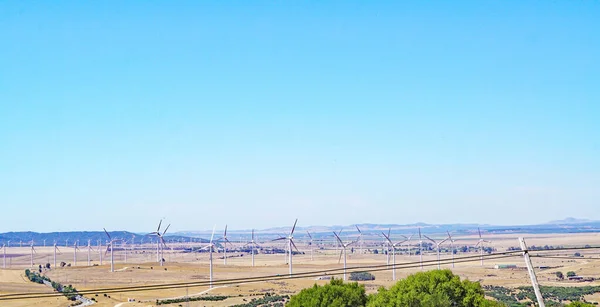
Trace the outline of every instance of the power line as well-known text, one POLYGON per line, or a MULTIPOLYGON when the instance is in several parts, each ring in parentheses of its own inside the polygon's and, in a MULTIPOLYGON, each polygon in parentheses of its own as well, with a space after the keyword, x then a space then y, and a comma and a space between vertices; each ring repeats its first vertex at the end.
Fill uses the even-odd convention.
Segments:
MULTIPOLYGON (((252 277, 214 280, 212 285, 232 284, 256 282, 273 281, 287 280, 322 276, 328 273, 332 275, 342 274, 343 268, 330 269, 296 273, 291 277, 287 275, 271 275, 252 277)), ((145 291, 191 287, 209 286, 209 281, 196 281, 198 282, 173 283, 139 286, 93 289, 78 291, 81 295, 88 294, 145 291)), ((0 300, 21 299, 42 298, 47 297, 62 296, 62 293, 53 293, 39 292, 37 293, 22 293, 6 294, 0 295, 0 300)), ((391 265, 382 264, 384 265, 378 265, 347 267, 347 270, 354 272, 369 272, 384 271, 393 269, 391 265)), ((517 252, 507 252, 484 255, 485 259, 499 259, 519 256, 517 252)), ((455 263, 479 261, 481 255, 475 255, 465 257, 455 258, 455 263)), ((400 264, 396 264, 396 269, 420 268, 420 261, 400 264)), ((438 262, 437 260, 422 261, 424 266, 436 266, 438 262)), ((441 259, 440 264, 450 264, 452 259, 441 259)))
MULTIPOLYGON (((213 285, 225 285, 247 283, 273 281, 288 280, 313 277, 320 277, 324 274, 338 272, 332 275, 342 274, 343 268, 329 269, 297 273, 292 276, 282 275, 269 275, 253 277, 227 279, 217 280, 213 281, 213 285)), ((195 282, 173 283, 151 285, 97 289, 84 290, 78 291, 80 295, 103 293, 112 293, 149 291, 190 287, 195 287, 210 286, 210 281, 199 281, 195 282)), ((476 255, 454 258, 454 263, 461 263, 478 261, 483 257, 487 259, 500 259, 518 257, 523 252, 519 250, 504 252, 492 253, 485 255, 476 255)), ((51 293, 40 292, 36 293, 17 293, 0 295, 0 300, 10 300, 29 299, 54 297, 64 295, 61 293, 51 293)), ((356 266, 345 268, 351 272, 371 272, 393 270, 393 265, 382 264, 383 265, 356 266)), ((423 262, 423 266, 437 266, 438 260, 427 260, 396 264, 396 269, 402 269, 419 268, 423 262)), ((590 246, 581 248, 565 248, 543 251, 539 252, 552 252, 564 250, 576 250, 599 249, 600 247, 594 247, 590 246)), ((439 259, 440 264, 450 264, 453 260, 449 258, 439 259)))

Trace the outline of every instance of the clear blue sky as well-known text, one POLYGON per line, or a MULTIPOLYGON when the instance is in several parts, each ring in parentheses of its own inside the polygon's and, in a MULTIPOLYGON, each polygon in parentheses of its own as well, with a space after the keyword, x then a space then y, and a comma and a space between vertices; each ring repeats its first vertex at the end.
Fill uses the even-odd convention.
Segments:
POLYGON ((361 223, 479 223, 512 224, 537 223, 571 216, 600 220, 600 1, 98 1, 2 1, 0 11, 0 231, 47 231, 115 229, 143 231, 152 229, 163 216, 175 230, 209 229, 227 223, 234 229, 290 225, 297 216, 302 226, 361 223))

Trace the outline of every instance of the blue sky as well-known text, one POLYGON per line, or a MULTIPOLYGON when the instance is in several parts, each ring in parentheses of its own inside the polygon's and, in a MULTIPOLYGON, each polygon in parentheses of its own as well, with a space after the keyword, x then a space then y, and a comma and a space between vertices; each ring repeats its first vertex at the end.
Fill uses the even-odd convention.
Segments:
POLYGON ((570 216, 600 220, 600 56, 600 3, 595 1, 289 1, 105 1, 98 3, 75 1, 3 1, 0 6, 0 180, 1 231, 50 231, 112 229, 139 231, 151 230, 160 218, 166 218, 175 230, 208 229, 228 223, 233 229, 290 225, 297 216, 302 226, 361 223, 473 223, 518 224, 538 223, 570 216))

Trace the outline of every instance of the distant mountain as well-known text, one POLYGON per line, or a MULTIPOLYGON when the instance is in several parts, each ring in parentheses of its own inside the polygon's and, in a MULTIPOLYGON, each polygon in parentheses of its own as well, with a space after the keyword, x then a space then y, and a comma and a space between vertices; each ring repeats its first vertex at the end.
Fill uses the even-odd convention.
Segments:
POLYGON ((557 220, 551 221, 545 224, 559 225, 563 225, 580 224, 590 223, 599 222, 597 221, 586 219, 579 219, 571 217, 567 217, 567 218, 561 220, 557 220))

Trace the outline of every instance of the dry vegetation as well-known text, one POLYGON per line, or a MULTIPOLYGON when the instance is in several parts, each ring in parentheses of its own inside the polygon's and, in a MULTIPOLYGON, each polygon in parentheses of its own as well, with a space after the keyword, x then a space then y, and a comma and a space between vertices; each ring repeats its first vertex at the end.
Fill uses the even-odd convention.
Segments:
MULTIPOLYGON (((109 263, 106 258, 102 266, 87 267, 87 250, 78 253, 78 265, 50 270, 45 274, 50 278, 65 285, 71 284, 81 290, 208 280, 208 254, 164 253, 167 263, 163 268, 157 265, 154 253, 149 245, 146 251, 138 250, 129 256, 128 263, 124 263, 122 255, 115 253, 117 273, 109 273, 109 263)), ((186 295, 224 295, 233 297, 221 302, 190 302, 188 306, 227 306, 240 303, 267 292, 275 292, 281 294, 292 294, 315 283, 326 283, 312 278, 292 280, 222 285, 210 289, 206 286, 175 289, 121 293, 86 295, 99 301, 95 306, 153 306, 156 299, 182 297, 186 295), (141 303, 127 303, 127 298, 133 298, 141 303)), ((464 278, 481 282, 485 285, 498 285, 512 287, 530 285, 526 270, 518 269, 494 269, 494 264, 516 264, 522 268, 524 264, 522 257, 511 258, 485 261, 482 268, 478 261, 456 264, 454 272, 464 278)), ((232 253, 238 257, 228 259, 228 266, 223 265, 223 260, 215 256, 214 279, 226 279, 287 274, 288 270, 282 254, 268 255, 256 254, 256 267, 251 267, 249 254, 239 258, 239 253, 232 253)), ((537 270, 540 283, 544 285, 576 286, 583 284, 566 281, 557 281, 555 271, 573 271, 586 276, 600 278, 600 269, 597 250, 583 251, 584 257, 575 260, 533 258, 534 265, 551 267, 544 270, 537 270)), ((0 294, 31 292, 51 292, 51 288, 30 282, 23 277, 23 270, 30 265, 29 248, 10 248, 10 253, 18 255, 10 259, 11 269, 0 270, 0 294)), ((582 246, 599 242, 600 236, 596 234, 545 235, 525 235, 528 245, 582 246)), ((315 258, 312 262, 308 254, 294 256, 294 272, 306 272, 332 268, 341 268, 335 250, 315 250, 315 258)), ((61 297, 33 300, 2 301, 0 305, 9 307, 38 305, 43 306, 69 306, 70 302, 61 297)), ((385 254, 359 254, 357 250, 347 258, 349 266, 386 264, 385 254)), ((391 271, 374 271, 375 281, 364 282, 368 292, 374 291, 381 286, 388 286, 393 283, 391 271)), ((492 246, 502 252, 512 246, 517 246, 516 234, 487 236, 493 241, 492 246)), ((34 260, 36 264, 53 263, 52 247, 39 247, 34 260)), ((58 261, 73 262, 72 249, 62 248, 58 261)), ((397 264, 418 261, 418 256, 396 255, 397 264)), ((476 236, 458 238, 457 244, 476 244, 476 236)), ((397 276, 401 278, 419 270, 419 268, 398 269, 397 276)), ((424 255, 424 261, 437 259, 433 253, 424 255)), ((94 264, 98 264, 98 253, 94 252, 92 256, 94 264)), ((456 255, 456 257, 477 255, 469 253, 456 255)), ((585 285, 600 285, 598 282, 586 282, 585 285)), ((588 300, 599 300, 596 294, 588 300)), ((298 244, 300 249, 306 249, 306 245, 298 244)), ((446 253, 442 258, 450 258, 446 253)), ((450 264, 442 267, 450 269, 450 264)))

